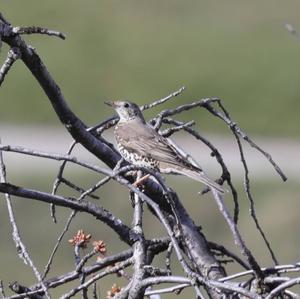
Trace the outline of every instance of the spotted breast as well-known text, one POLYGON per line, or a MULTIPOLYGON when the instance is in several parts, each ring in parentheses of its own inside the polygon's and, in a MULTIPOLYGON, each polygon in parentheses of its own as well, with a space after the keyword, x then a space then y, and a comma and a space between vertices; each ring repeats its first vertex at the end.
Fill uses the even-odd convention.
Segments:
POLYGON ((159 162, 156 160, 136 152, 135 152, 133 148, 131 147, 125 146, 129 144, 130 144, 131 134, 127 131, 131 129, 127 126, 123 124, 117 124, 114 132, 118 150, 123 158, 128 162, 134 165, 135 165, 152 169, 157 170, 158 170, 159 162), (126 131, 130 134, 124 134, 124 131, 126 131))

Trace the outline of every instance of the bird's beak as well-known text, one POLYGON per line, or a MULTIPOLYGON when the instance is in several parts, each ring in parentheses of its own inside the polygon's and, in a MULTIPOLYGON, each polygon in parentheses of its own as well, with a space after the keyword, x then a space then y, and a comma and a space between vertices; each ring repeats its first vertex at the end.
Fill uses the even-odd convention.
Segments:
POLYGON ((104 101, 105 104, 113 108, 117 107, 116 106, 115 102, 112 102, 104 101))

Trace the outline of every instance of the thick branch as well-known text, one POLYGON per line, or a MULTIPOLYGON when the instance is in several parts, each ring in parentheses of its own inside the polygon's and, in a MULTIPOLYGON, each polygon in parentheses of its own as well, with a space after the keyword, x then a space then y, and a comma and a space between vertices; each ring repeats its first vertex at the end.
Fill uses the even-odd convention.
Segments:
POLYGON ((73 209, 77 211, 85 212, 92 215, 105 223, 115 231, 123 241, 130 245, 132 244, 132 240, 133 234, 130 229, 130 228, 123 224, 121 220, 103 208, 93 203, 86 201, 80 201, 80 202, 69 199, 62 196, 52 195, 48 193, 20 187, 5 183, 0 183, 0 192, 21 197, 27 199, 32 199, 54 204, 60 206, 67 207, 73 209))
POLYGON ((48 97, 54 109, 61 121, 76 141, 80 143, 92 153, 112 168, 120 158, 120 155, 110 147, 108 143, 103 138, 98 138, 86 130, 87 126, 72 112, 67 104, 63 95, 59 87, 54 80, 33 48, 27 45, 19 35, 13 34, 12 27, 0 22, 0 33, 2 33, 2 40, 12 47, 18 47, 21 53, 21 58, 31 72, 39 83, 48 97))

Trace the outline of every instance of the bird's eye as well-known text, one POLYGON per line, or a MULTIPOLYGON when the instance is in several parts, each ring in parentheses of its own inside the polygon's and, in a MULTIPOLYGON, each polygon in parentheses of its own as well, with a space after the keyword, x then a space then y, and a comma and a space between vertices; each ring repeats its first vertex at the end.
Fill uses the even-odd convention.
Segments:
POLYGON ((126 108, 130 107, 129 106, 129 103, 125 103, 124 106, 126 108))

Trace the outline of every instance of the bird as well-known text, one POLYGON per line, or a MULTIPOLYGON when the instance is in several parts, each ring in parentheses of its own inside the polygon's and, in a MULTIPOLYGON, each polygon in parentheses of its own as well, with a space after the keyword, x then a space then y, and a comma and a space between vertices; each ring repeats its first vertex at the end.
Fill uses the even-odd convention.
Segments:
POLYGON ((115 138, 118 150, 123 158, 128 162, 134 165, 151 169, 164 174, 178 174, 183 175, 200 182, 220 193, 224 193, 224 189, 217 183, 208 177, 201 168, 193 164, 185 158, 183 154, 175 147, 173 142, 159 134, 151 125, 147 123, 138 105, 129 101, 113 101, 104 103, 115 109, 119 117, 119 120, 116 125, 114 131, 115 138))

